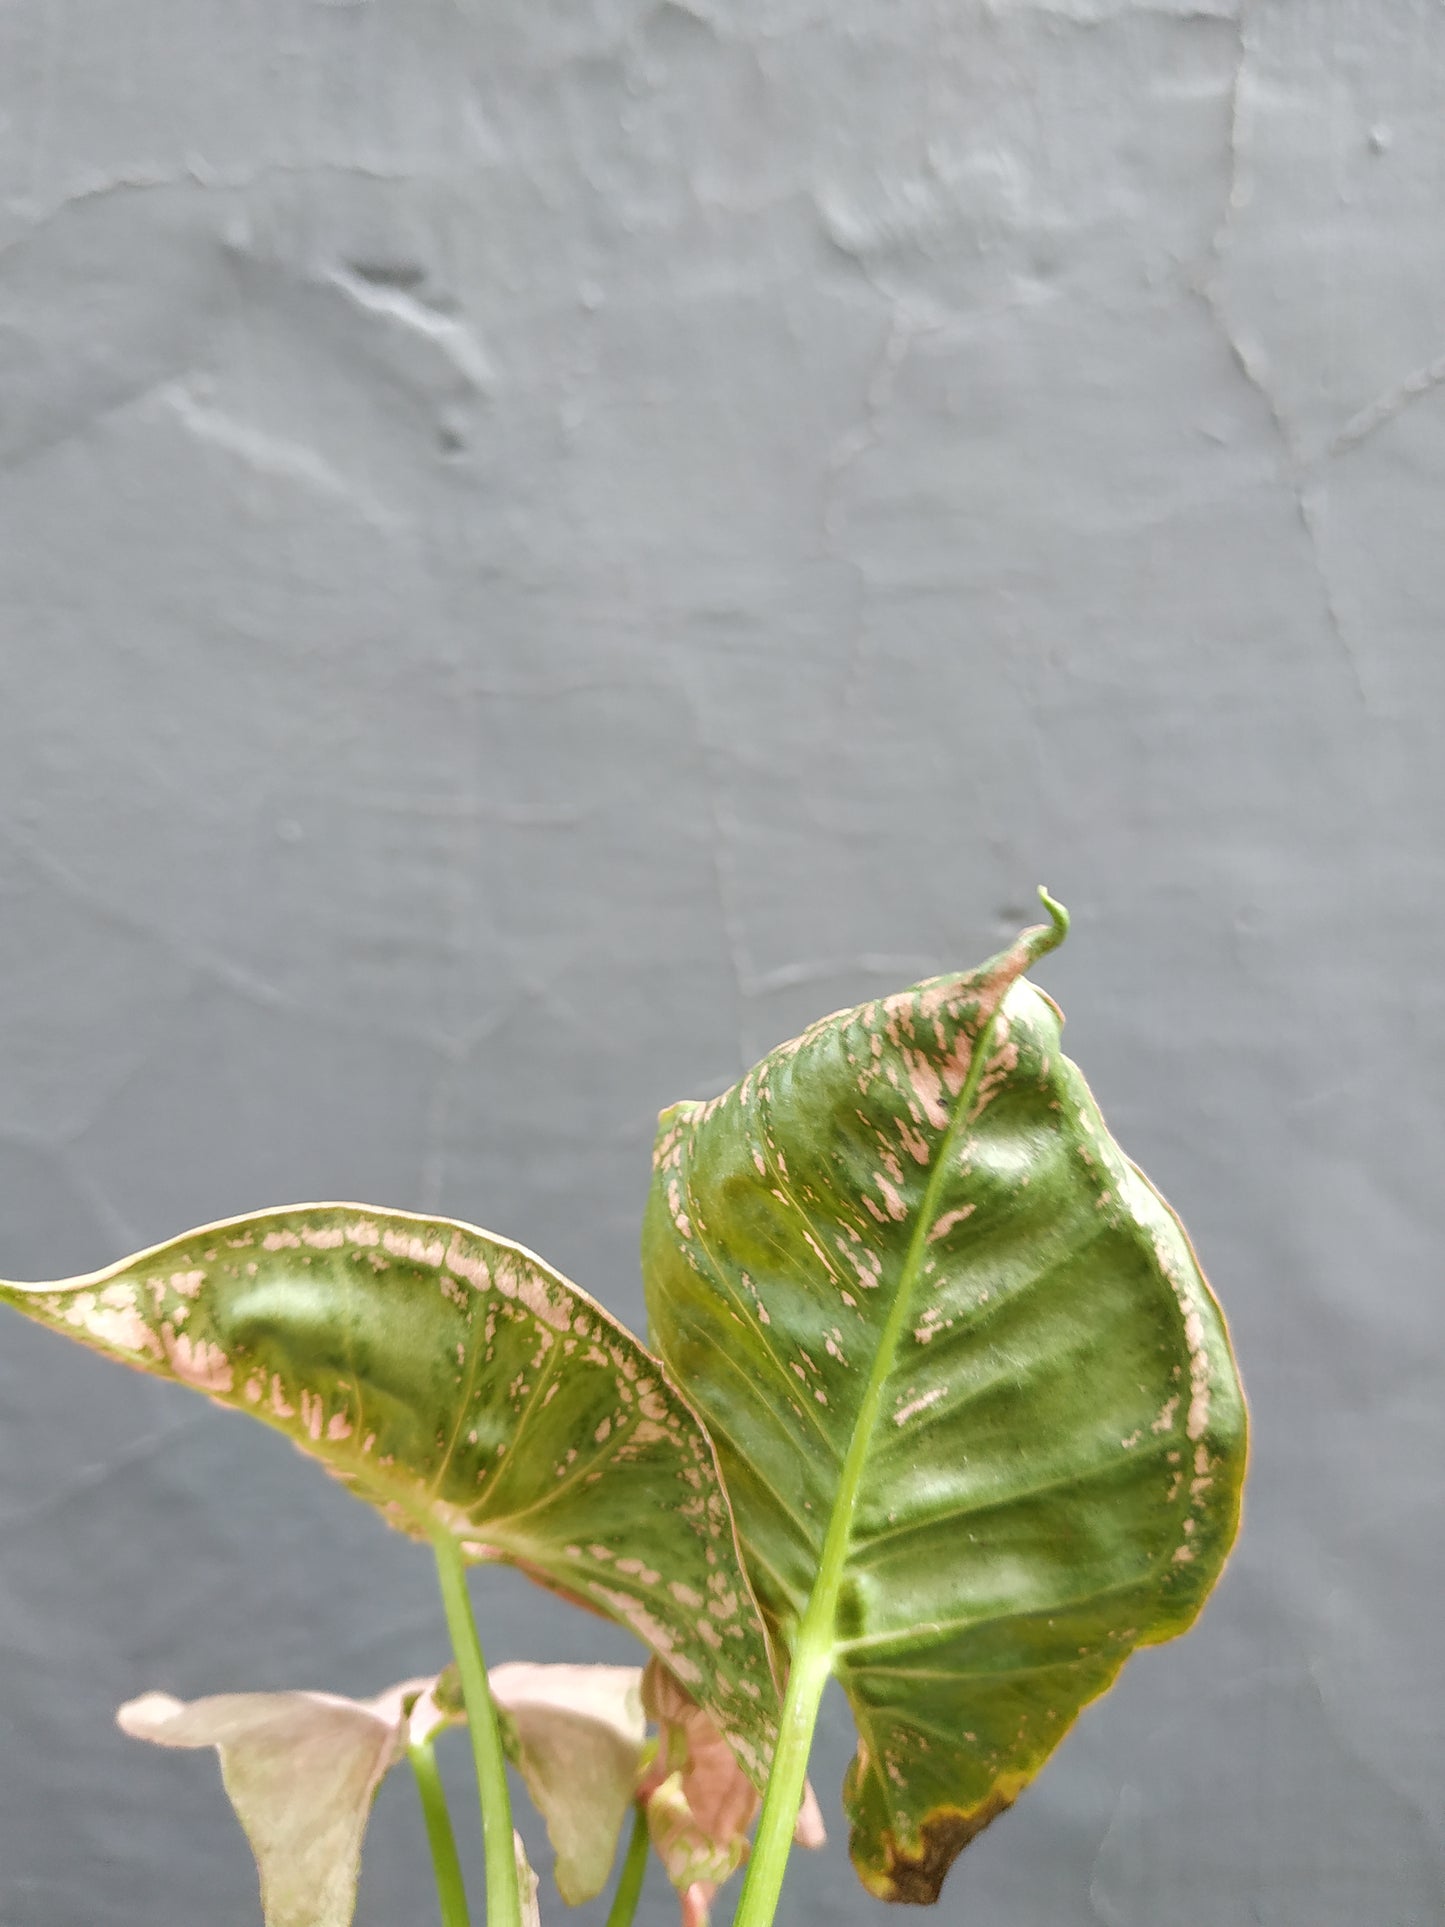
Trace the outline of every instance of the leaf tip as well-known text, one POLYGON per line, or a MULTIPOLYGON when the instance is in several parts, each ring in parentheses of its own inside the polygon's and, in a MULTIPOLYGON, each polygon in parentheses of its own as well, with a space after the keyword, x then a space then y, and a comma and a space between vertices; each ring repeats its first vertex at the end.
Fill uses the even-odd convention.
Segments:
POLYGON ((116 1724, 128 1737, 155 1742, 166 1727, 184 1710, 183 1703, 168 1694, 152 1691, 125 1703, 115 1712, 116 1724))
POLYGON ((855 1825, 849 1850, 864 1887, 877 1898, 895 1904, 933 1905, 938 1902, 945 1877, 960 1854, 978 1834, 1013 1803, 1029 1776, 1025 1774, 1001 1779, 978 1805, 967 1811, 949 1807, 938 1808, 925 1816, 913 1841, 903 1841, 890 1831, 866 1843, 855 1825))
POLYGON ((1046 886, 1039 885, 1036 893, 1051 921, 1049 928, 1040 927, 1039 934, 1040 940, 1035 949, 1035 959, 1062 944, 1068 935, 1070 927, 1070 916, 1066 908, 1051 896, 1046 886))

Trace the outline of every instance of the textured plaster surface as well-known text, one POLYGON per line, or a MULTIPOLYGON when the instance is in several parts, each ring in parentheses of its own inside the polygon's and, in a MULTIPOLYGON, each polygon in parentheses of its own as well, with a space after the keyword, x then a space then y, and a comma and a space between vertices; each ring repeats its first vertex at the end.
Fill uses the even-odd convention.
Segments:
MULTIPOLYGON (((996 948, 1044 879, 1075 911, 1072 943, 1042 972, 1115 1130, 1186 1215, 1230 1313, 1255 1410, 1255 1468, 1242 1547, 1195 1637, 1135 1661, 1016 1810, 974 1844, 946 1887, 941 1918, 1007 1927, 1426 1927, 1445 1913, 1440 1227, 1445 649, 1445 10, 1437 0, 825 0, 131 0, 10 0, 0 36, 0 1275, 68 1274, 222 1213, 324 1195, 453 1212, 530 1243, 637 1322, 636 1237, 656 1108, 711 1091, 812 1015, 996 948)), ((0 1338, 0 1927, 254 1922, 250 1862, 209 1770, 123 1740, 112 1709, 145 1689, 375 1688, 436 1663, 441 1622, 426 1564, 274 1439, 6 1319, 0 1338)), ((630 1657, 628 1643, 507 1578, 477 1588, 493 1658, 630 1657)), ((364 1927, 425 1915, 424 1846, 409 1787, 383 1791, 362 1893, 364 1927)), ((843 1858, 836 1807, 847 1720, 831 1701, 818 1769, 836 1845, 797 1866, 789 1921, 874 1919, 843 1858)))

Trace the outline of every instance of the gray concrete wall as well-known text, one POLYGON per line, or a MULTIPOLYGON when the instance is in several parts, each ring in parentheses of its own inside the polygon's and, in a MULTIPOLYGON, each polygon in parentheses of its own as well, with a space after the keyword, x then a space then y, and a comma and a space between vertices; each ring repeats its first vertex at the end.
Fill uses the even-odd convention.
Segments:
MULTIPOLYGON (((0 1273, 68 1274, 219 1214, 316 1195, 443 1209, 527 1241, 639 1323, 636 1238, 655 1109, 714 1089, 809 1016, 996 947, 1045 880, 1075 911, 1075 935, 1044 977, 1119 1135, 1185 1213, 1232 1319, 1255 1410, 1255 1465, 1242 1547, 1196 1635, 1135 1660, 1026 1797, 959 1863, 940 1918, 1006 1927, 1424 1927, 1445 1912, 1441 1302, 1445 365, 1445 6, 1430 0, 572 0, 12 0, 0 13, 0 1273)), ((111 1729, 113 1706, 143 1688, 375 1687, 441 1654, 430 1569, 275 1439, 6 1319, 0 1332, 0 1927, 175 1927, 256 1921, 250 1863, 208 1765, 135 1747, 111 1729)), ((494 1656, 626 1655, 628 1646, 507 1577, 476 1586, 494 1656)), ((380 1802, 359 1918, 370 1927, 429 1916, 412 1789, 398 1780, 380 1802)), ((789 1922, 873 1920, 836 1835, 846 1717, 833 1705, 819 1770, 836 1844, 796 1873, 789 1922)))

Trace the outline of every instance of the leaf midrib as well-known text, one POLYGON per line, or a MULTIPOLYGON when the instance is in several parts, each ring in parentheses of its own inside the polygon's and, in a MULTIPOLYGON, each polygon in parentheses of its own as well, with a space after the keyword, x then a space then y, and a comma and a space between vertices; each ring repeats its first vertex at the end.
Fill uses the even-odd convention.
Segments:
POLYGON ((852 1541, 854 1517, 885 1395, 909 1315, 927 1239, 950 1162, 967 1129, 1007 991, 1006 987, 976 1034, 970 1053, 969 1067, 929 1175, 887 1319, 874 1356, 832 1506, 817 1575, 799 1631, 793 1662, 832 1665, 837 1649, 837 1607, 852 1541))

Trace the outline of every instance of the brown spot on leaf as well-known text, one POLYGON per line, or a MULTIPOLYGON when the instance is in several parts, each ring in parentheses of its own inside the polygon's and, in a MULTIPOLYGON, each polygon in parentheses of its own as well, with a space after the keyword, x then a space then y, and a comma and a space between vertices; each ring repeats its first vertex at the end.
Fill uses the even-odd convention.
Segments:
POLYGON ((859 1869, 863 1882, 876 1897, 894 1903, 932 1905, 938 1900, 944 1878, 961 1852, 977 1835, 1013 1803, 1013 1796, 999 1789, 973 1810, 938 1809, 922 1823, 918 1847, 903 1847, 891 1832, 882 1835, 883 1866, 872 1864, 859 1869))

